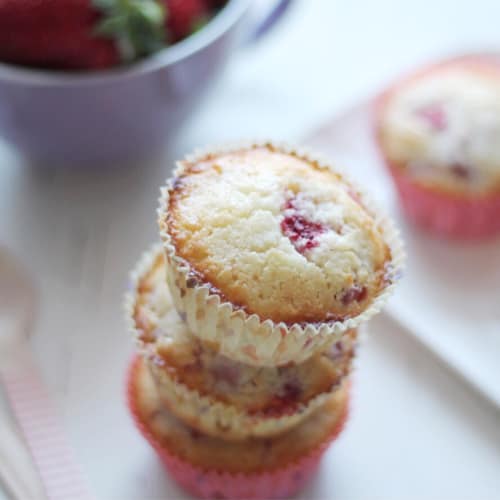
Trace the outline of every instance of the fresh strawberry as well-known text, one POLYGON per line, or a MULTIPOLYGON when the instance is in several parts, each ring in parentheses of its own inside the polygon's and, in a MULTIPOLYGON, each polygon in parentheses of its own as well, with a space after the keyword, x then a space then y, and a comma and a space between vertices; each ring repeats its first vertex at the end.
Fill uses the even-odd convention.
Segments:
POLYGON ((210 9, 217 10, 223 7, 227 2, 227 0, 207 0, 207 3, 210 9))
POLYGON ((175 42, 181 40, 195 31, 207 20, 209 13, 209 9, 205 0, 163 0, 166 6, 167 16, 166 24, 168 33, 168 38, 170 42, 175 42))
POLYGON ((163 47, 165 38, 164 11, 163 6, 154 0, 0 0, 0 61, 33 66, 58 69, 93 69, 106 68, 147 55, 163 47))

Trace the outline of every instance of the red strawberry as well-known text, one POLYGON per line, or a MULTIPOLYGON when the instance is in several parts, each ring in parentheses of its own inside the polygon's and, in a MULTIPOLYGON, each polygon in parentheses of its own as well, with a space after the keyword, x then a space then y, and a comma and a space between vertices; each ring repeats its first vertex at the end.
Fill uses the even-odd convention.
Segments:
POLYGON ((227 2, 227 0, 207 0, 207 2, 210 8, 216 10, 217 10, 223 7, 227 2))
POLYGON ((194 32, 208 17, 209 11, 205 0, 164 0, 167 12, 167 18, 166 23, 169 41, 174 42, 182 39, 194 32))
POLYGON ((162 47, 165 34, 163 8, 154 0, 0 0, 0 61, 33 66, 60 69, 92 69, 105 68, 149 54, 162 47))

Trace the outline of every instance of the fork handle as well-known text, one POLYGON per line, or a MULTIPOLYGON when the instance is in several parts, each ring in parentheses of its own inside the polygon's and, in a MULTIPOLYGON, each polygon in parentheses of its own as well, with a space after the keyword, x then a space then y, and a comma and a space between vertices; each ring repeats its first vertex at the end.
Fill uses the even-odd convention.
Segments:
POLYGON ((91 500, 90 495, 83 480, 81 472, 75 461, 61 422, 58 416, 53 403, 42 380, 40 372, 27 343, 23 343, 16 350, 10 362, 0 367, 0 379, 4 384, 6 395, 40 476, 48 500, 91 500))

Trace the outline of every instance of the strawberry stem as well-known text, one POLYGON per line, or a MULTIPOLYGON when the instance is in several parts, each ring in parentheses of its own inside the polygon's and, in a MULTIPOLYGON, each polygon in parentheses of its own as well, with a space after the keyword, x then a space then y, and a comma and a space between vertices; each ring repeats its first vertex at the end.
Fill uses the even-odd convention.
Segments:
POLYGON ((94 31, 96 35, 113 39, 116 43, 123 62, 131 62, 155 52, 165 47, 166 34, 165 29, 166 12, 162 4, 155 0, 92 0, 94 6, 101 12, 102 16, 94 31))

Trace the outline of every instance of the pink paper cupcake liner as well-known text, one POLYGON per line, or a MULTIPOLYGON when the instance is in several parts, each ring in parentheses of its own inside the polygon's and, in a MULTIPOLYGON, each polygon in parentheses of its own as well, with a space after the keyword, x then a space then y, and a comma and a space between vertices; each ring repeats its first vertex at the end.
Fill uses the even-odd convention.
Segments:
POLYGON ((312 451, 295 462, 280 469, 267 472, 246 474, 236 474, 197 467, 175 455, 159 442, 139 415, 134 394, 135 384, 135 375, 139 365, 139 358, 135 358, 130 365, 127 381, 127 394, 128 406, 135 423, 141 433, 155 450, 168 473, 188 492, 200 498, 207 499, 219 498, 242 499, 268 499, 286 498, 293 495, 303 487, 316 471, 321 458, 331 443, 336 439, 343 429, 348 417, 348 404, 343 412, 337 424, 329 436, 312 451))
POLYGON ((474 239, 492 236, 500 233, 500 194, 493 196, 475 199, 462 199, 440 192, 436 192, 421 186, 416 183, 397 167, 389 167, 396 187, 399 193, 402 206, 409 219, 418 225, 438 234, 461 239, 474 239))
POLYGON ((374 118, 375 141, 393 179, 400 198, 402 207, 409 220, 435 234, 458 239, 471 240, 489 237, 500 233, 500 193, 476 198, 455 196, 448 193, 423 186, 416 182, 399 167, 392 164, 386 156, 380 142, 378 127, 378 120, 386 100, 393 90, 409 81, 431 72, 441 67, 456 63, 465 64, 477 67, 478 71, 492 71, 489 67, 492 63, 500 64, 500 59, 496 56, 485 54, 472 54, 458 57, 427 66, 415 72, 392 85, 375 100, 374 111, 374 118))

